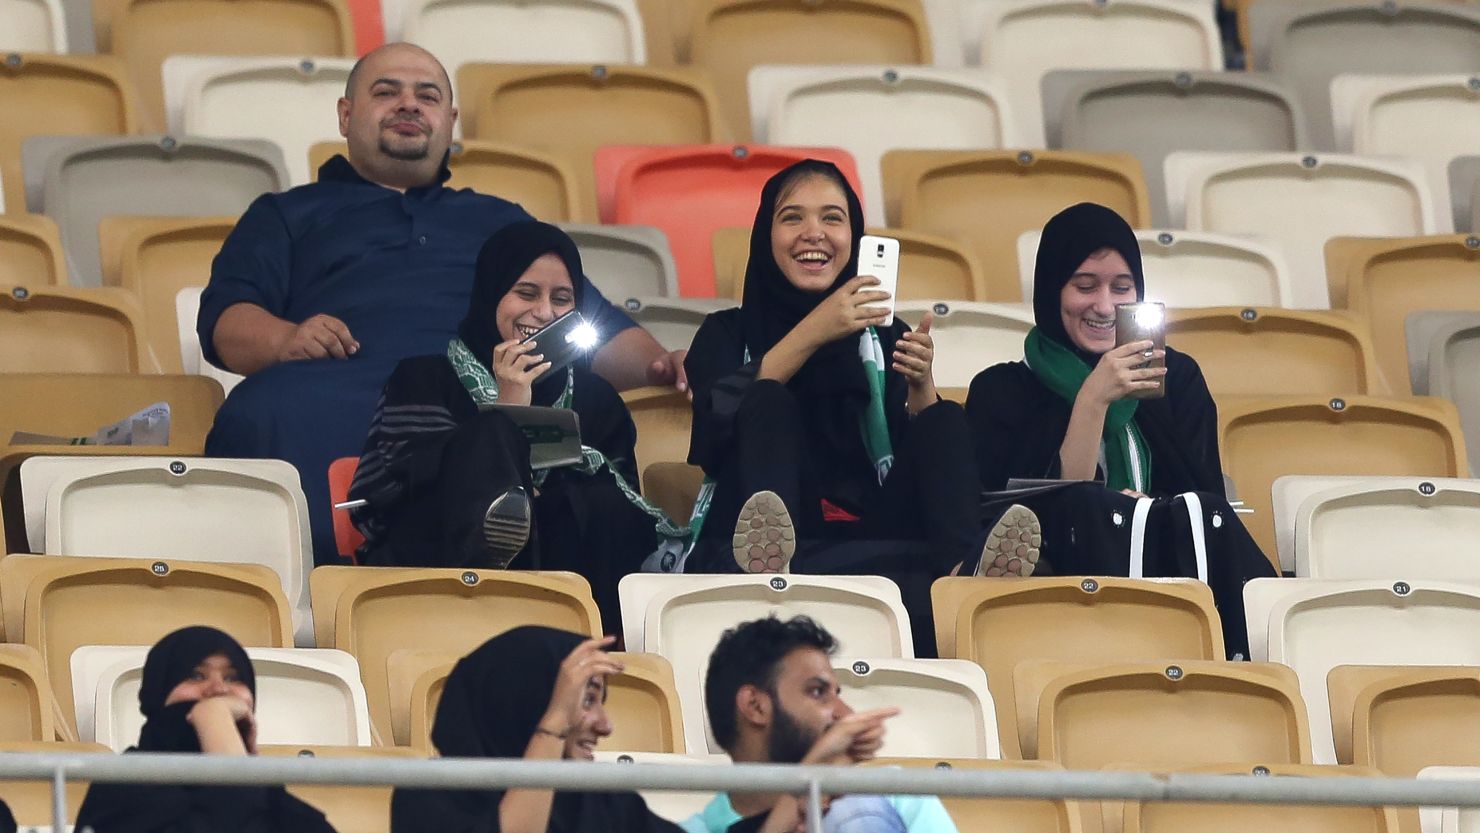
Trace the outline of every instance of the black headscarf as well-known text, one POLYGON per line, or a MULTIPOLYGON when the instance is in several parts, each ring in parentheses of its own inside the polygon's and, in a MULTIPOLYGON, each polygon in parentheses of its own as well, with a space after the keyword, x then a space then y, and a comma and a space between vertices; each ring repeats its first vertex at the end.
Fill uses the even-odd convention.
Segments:
MULTIPOLYGON (((500 333, 497 328, 496 311, 500 303, 534 261, 546 254, 557 254, 571 276, 574 304, 579 309, 586 281, 577 245, 564 231, 553 225, 527 219, 504 226, 486 240, 478 255, 468 311, 458 327, 459 337, 479 361, 491 369, 493 347, 517 335, 500 333)), ((534 385, 532 401, 537 404, 550 404, 558 396, 565 383, 565 374, 556 373, 534 385)))
POLYGON ((138 750, 155 752, 200 752, 198 736, 184 718, 195 702, 180 703, 167 707, 165 702, 172 690, 187 679, 202 662, 211 656, 222 655, 231 663, 241 681, 256 695, 254 668, 242 646, 228 634, 209 626, 193 626, 177 630, 164 637, 151 648, 146 657, 139 694, 140 711, 146 719, 140 735, 138 750))
MULTIPOLYGON (((490 639, 456 664, 446 682, 430 737, 442 757, 521 758, 550 702, 561 663, 587 636, 541 626, 521 626, 490 639)), ((398 790, 392 799, 392 833, 492 833, 497 830, 502 791, 398 790)), ((546 833, 678 833, 675 826, 653 815, 636 793, 594 793, 556 792, 546 833)))
POLYGON ((1063 325, 1061 306, 1062 291, 1080 265, 1092 254, 1106 248, 1113 249, 1124 258, 1135 281, 1137 300, 1144 300, 1145 288, 1139 243, 1131 227, 1119 214, 1104 206, 1085 202, 1069 207, 1052 217, 1043 228, 1035 265, 1033 299, 1035 322, 1041 333, 1068 348, 1093 368, 1099 360, 1099 356, 1080 349, 1070 338, 1063 325))

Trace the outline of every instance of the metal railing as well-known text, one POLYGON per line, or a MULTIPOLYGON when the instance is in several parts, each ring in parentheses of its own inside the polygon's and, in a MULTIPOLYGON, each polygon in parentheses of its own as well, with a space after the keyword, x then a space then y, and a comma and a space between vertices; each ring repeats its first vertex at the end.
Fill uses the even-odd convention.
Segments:
POLYGON ((678 790, 684 791, 783 792, 808 796, 813 818, 819 817, 822 794, 906 794, 974 797, 1394 806, 1480 807, 1480 782, 1351 777, 1260 777, 1256 774, 1228 775, 1026 770, 966 770, 766 765, 699 766, 551 761, 442 759, 437 760, 278 758, 156 754, 107 755, 84 753, 9 753, 0 756, 0 780, 44 780, 52 782, 54 831, 62 831, 66 822, 65 787, 68 779, 105 783, 243 785, 320 784, 449 789, 549 788, 579 791, 678 790))

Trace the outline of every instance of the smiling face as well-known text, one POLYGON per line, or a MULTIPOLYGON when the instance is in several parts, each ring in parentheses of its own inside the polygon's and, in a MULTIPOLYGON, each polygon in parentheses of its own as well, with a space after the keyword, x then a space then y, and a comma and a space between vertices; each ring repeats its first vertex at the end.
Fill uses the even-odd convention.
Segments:
POLYGON ((496 325, 503 340, 526 338, 575 308, 575 301, 572 277, 563 260, 555 253, 547 253, 536 259, 498 303, 495 314, 496 325))
POLYGON ((225 656, 217 654, 202 660, 185 680, 176 685, 165 698, 165 706, 182 702, 193 702, 224 695, 235 696, 254 708, 254 700, 251 689, 242 680, 237 670, 225 656))
POLYGON ((433 182, 451 140, 452 128, 457 115, 447 74, 438 61, 423 49, 407 44, 390 44, 367 55, 354 71, 347 94, 338 104, 340 133, 348 139, 349 159, 362 176, 385 186, 405 189, 433 182))
POLYGON ((851 257, 853 241, 846 195, 837 184, 825 176, 811 174, 782 191, 778 198, 771 231, 771 246, 774 259, 789 282, 803 291, 821 293, 829 289, 851 257))
POLYGON ((1092 253, 1075 271, 1061 291, 1060 305, 1063 326, 1074 345, 1088 353, 1101 354, 1115 347, 1115 307, 1119 304, 1137 302, 1136 282, 1124 257, 1113 249, 1105 248, 1092 253))
POLYGON ((613 728, 604 706, 607 692, 605 675, 597 675, 589 680, 582 700, 582 712, 578 721, 571 729, 566 741, 563 755, 564 759, 593 760, 595 750, 600 740, 612 734, 613 728))

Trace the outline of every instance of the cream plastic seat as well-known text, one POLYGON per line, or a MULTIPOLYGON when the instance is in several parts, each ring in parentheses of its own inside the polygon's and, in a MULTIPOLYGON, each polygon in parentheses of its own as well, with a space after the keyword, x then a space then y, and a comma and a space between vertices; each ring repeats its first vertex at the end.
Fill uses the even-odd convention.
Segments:
MULTIPOLYGON (((639 791, 649 809, 655 814, 676 824, 681 823, 704 809, 715 796, 712 792, 694 792, 659 790, 639 791)), ((705 755, 597 749, 595 753, 595 761, 616 764, 657 764, 681 766, 698 765, 729 765, 729 759, 722 755, 705 755)))
POLYGON ((28 535, 33 551, 54 555, 159 558, 230 564, 260 564, 274 570, 293 609, 297 645, 314 645, 307 584, 312 558, 308 513, 297 470, 291 464, 277 460, 127 456, 123 457, 32 457, 21 464, 20 473, 28 535))
POLYGON ((985 670, 996 713, 1004 757, 1018 758, 1032 749, 1023 739, 1033 733, 1037 710, 1019 708, 1015 673, 1023 662, 1033 660, 1089 661, 1212 660, 1224 658, 1222 629, 1208 586, 1189 579, 1136 579, 1105 577, 1059 577, 987 582, 965 577, 948 577, 935 580, 931 590, 937 647, 941 656, 974 661, 985 670))
MULTIPOLYGON (((259 724, 259 744, 317 744, 339 746, 370 746, 372 742, 365 692, 354 657, 342 651, 324 649, 247 647, 256 679, 256 712, 259 724)), ((104 744, 119 752, 137 743, 144 718, 138 707, 138 695, 148 646, 95 645, 76 648, 71 659, 73 698, 79 738, 104 744)))
POLYGON ((462 657, 490 638, 520 624, 540 624, 595 636, 601 633, 600 617, 586 580, 573 573, 429 568, 375 568, 325 566, 315 569, 309 577, 317 645, 345 650, 357 659, 367 695, 372 726, 382 739, 394 738, 390 697, 391 661, 396 650, 410 648, 462 657))
POLYGON ((659 461, 644 465, 641 476, 643 494, 650 502, 667 512, 670 518, 681 523, 687 522, 691 517, 704 476, 701 468, 683 462, 659 461))
POLYGON ((34 741, 50 741, 55 739, 54 707, 53 697, 42 657, 34 647, 16 644, 2 644, 0 648, 0 744, 34 741))
MULTIPOLYGON (((331 784, 290 784, 285 786, 289 793, 322 811, 337 833, 390 833, 390 810, 393 788, 386 786, 350 786, 331 784)), ((259 745, 259 755, 269 757, 347 758, 352 759, 413 759, 422 757, 413 750, 402 747, 384 746, 331 746, 298 744, 294 745, 259 745)))
POLYGON ((190 55, 172 55, 164 60, 163 71, 168 130, 173 134, 229 139, 259 139, 274 142, 282 153, 291 185, 302 185, 311 181, 307 152, 316 142, 337 140, 339 134, 335 106, 345 88, 354 59, 329 57, 210 57, 190 55))
POLYGON ((667 351, 687 350, 707 314, 734 305, 729 299, 658 297, 628 297, 624 299, 612 298, 613 303, 619 303, 630 317, 651 334, 667 351))
MULTIPOLYGON (((1420 807, 1421 833, 1474 833, 1480 829, 1480 813, 1473 808, 1441 807, 1426 807, 1420 807)), ((1480 767, 1456 767, 1430 766, 1420 771, 1417 777, 1421 780, 1443 780, 1480 781, 1480 767)))
POLYGON ((968 387, 978 372, 996 363, 1016 361, 1023 357, 1023 343, 1027 333, 1033 326, 1032 311, 1015 305, 958 301, 914 302, 897 303, 896 315, 916 328, 927 311, 935 317, 930 331, 936 347, 934 379, 942 387, 968 387))
POLYGON ((750 120, 755 141, 768 144, 844 148, 852 154, 859 167, 866 222, 876 226, 885 224, 884 194, 878 166, 884 153, 893 148, 940 149, 975 149, 1042 146, 1042 135, 1035 122, 1020 122, 1006 102, 1006 88, 1002 80, 977 70, 948 70, 929 67, 772 65, 754 67, 749 74, 750 120))
POLYGON ((0 285, 0 372, 87 373, 145 373, 158 371, 145 341, 141 311, 135 298, 128 293, 108 286, 85 289, 46 285, 0 285))
POLYGON ((1473 546, 1480 532, 1480 481, 1452 479, 1382 478, 1325 487, 1301 500, 1293 522, 1296 576, 1331 579, 1382 579, 1397 574, 1412 578, 1480 582, 1480 559, 1473 557, 1473 546))
POLYGON ((1346 665, 1333 668, 1327 678, 1338 760, 1373 767, 1392 777, 1413 778, 1430 766, 1480 766, 1474 735, 1480 721, 1480 669, 1473 667, 1374 666, 1346 665))
MULTIPOLYGON (((1063 799, 1047 800, 981 798, 941 796, 940 800, 960 831, 1014 830, 1023 833, 1080 833, 1087 828, 1082 820, 1084 809, 1095 807, 1090 803, 1063 799)), ((880 757, 866 762, 862 766, 961 771, 987 774, 1026 771, 1061 771, 1063 767, 1052 761, 1007 760, 880 757)))
POLYGON ((1363 325, 1344 315, 1330 311, 1243 307, 1214 307, 1168 311, 1165 331, 1169 345, 1197 359, 1210 391, 1216 396, 1231 394, 1244 395, 1387 394, 1379 374, 1373 348, 1363 325))
POLYGON ((1165 169, 1171 220, 1193 230, 1262 234, 1281 242, 1292 271, 1295 305, 1302 308, 1326 309, 1332 304, 1325 282, 1324 246, 1327 240, 1340 235, 1405 236, 1440 233, 1450 228, 1450 216, 1439 214, 1421 164, 1411 160, 1311 154, 1233 154, 1178 152, 1166 156, 1165 169))
POLYGON ((87 436, 156 402, 167 402, 172 413, 169 443, 165 448, 80 446, 0 445, 6 457, 26 451, 36 454, 108 454, 148 452, 199 455, 223 397, 219 384, 198 377, 169 375, 45 373, 0 373, 0 441, 8 443, 17 430, 66 437, 87 436))
POLYGON ((893 706, 901 709, 901 714, 889 720, 881 757, 1001 758, 997 720, 984 669, 969 660, 931 659, 865 658, 845 655, 832 658, 832 665, 849 707, 856 711, 893 706))
POLYGON ((1459 583, 1422 580, 1253 579, 1243 587, 1251 650, 1254 659, 1286 664, 1297 673, 1310 717, 1315 762, 1336 762, 1326 676, 1337 665, 1480 665, 1480 587, 1459 583))
POLYGON ((7 0, 0 5, 0 52, 11 53, 41 53, 64 54, 68 53, 68 36, 63 9, 60 0, 7 0))
POLYGON ((689 752, 719 752, 708 729, 701 688, 711 652, 724 629, 774 612, 783 617, 799 614, 810 615, 837 637, 844 652, 854 645, 881 656, 912 657, 913 647, 910 626, 896 584, 884 578, 795 575, 733 575, 631 574, 618 583, 628 646, 663 655, 672 664, 684 715, 684 733, 689 752), (630 644, 637 634, 641 635, 640 647, 630 644))
MULTIPOLYGON (((1304 833, 1398 833, 1400 826, 1397 812, 1392 807, 1322 806, 1281 804, 1145 802, 1123 803, 1123 833, 1240 833, 1251 830, 1278 831, 1300 831, 1304 833)), ((1250 763, 1243 766, 1222 766, 1181 769, 1178 773, 1232 775, 1284 778, 1379 777, 1381 773, 1365 767, 1341 767, 1289 764, 1250 763)))
MULTIPOLYGON (((1266 237, 1164 229, 1143 229, 1135 232, 1140 245, 1147 300, 1163 302, 1170 308, 1219 307, 1224 306, 1293 307, 1290 271, 1279 242, 1266 237)), ((1032 297, 1036 256, 1041 238, 1041 229, 1026 230, 1018 239, 1018 257, 1023 298, 1032 297)))
POLYGON ((1467 319, 1451 321, 1440 329, 1431 339, 1427 357, 1427 377, 1426 391, 1455 403, 1470 451, 1470 465, 1472 473, 1480 469, 1480 390, 1476 386, 1477 361, 1480 357, 1476 347, 1480 345, 1480 317, 1471 313, 1467 319))
MULTIPOLYGON (((692 407, 686 395, 670 387, 651 386, 625 391, 622 395, 637 428, 636 464, 643 467, 660 462, 683 463, 687 458, 691 431, 692 407)), ((629 647, 631 638, 624 630, 629 647)))
POLYGON ((589 280, 606 296, 616 304, 629 297, 658 297, 674 298, 678 296, 677 270, 666 236, 662 230, 651 226, 631 226, 561 223, 560 227, 574 239, 581 254, 583 267, 589 280))
POLYGON ((215 381, 227 393, 246 377, 214 366, 203 358, 196 328, 202 287, 187 287, 179 290, 175 297, 176 321, 182 370, 185 374, 202 376, 215 381))
POLYGON ((1422 483, 1427 482, 1438 488, 1466 488, 1468 481, 1451 478, 1429 478, 1327 475, 1285 475, 1276 478, 1271 485, 1273 519, 1275 524, 1281 572, 1288 574, 1295 574, 1296 521, 1303 503, 1311 496, 1338 487, 1354 487, 1364 484, 1374 489, 1403 488, 1415 489, 1422 483))

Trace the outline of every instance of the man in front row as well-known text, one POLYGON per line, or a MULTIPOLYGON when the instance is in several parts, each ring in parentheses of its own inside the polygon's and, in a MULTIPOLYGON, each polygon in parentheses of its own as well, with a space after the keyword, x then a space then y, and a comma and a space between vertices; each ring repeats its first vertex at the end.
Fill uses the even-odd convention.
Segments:
MULTIPOLYGON (((843 701, 830 661, 838 643, 825 629, 808 617, 800 616, 784 622, 773 617, 747 622, 725 632, 710 657, 704 691, 708 719, 716 739, 736 763, 786 763, 852 765, 873 758, 883 743, 885 720, 899 712, 891 708, 856 713, 843 701)), ((955 833, 956 826, 936 797, 848 795, 832 799, 823 822, 827 833, 955 833)), ((682 823, 686 833, 719 833, 752 831, 779 833, 795 829, 804 801, 794 796, 770 793, 720 794, 701 812, 682 823)))

